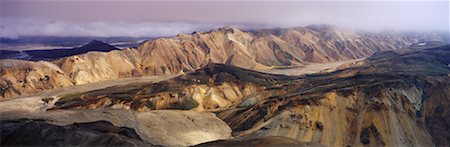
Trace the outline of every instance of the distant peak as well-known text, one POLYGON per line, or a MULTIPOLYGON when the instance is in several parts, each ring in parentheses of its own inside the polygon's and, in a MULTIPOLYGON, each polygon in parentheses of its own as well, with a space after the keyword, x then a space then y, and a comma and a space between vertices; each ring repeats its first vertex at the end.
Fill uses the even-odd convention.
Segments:
POLYGON ((221 31, 226 33, 230 32, 233 33, 237 31, 241 31, 237 28, 232 26, 225 25, 227 26, 224 26, 220 28, 218 28, 218 31, 221 31))
POLYGON ((93 39, 95 40, 93 40, 89 42, 82 46, 111 46, 111 47, 113 46, 109 44, 98 40, 93 39))
POLYGON ((93 40, 84 45, 80 47, 80 49, 87 50, 91 50, 95 51, 93 50, 100 51, 106 51, 118 49, 118 48, 115 47, 107 43, 97 40, 93 40))
POLYGON ((224 26, 223 26, 220 28, 218 29, 235 29, 235 27, 227 25, 226 25, 224 26))
POLYGON ((325 24, 315 24, 313 25, 308 25, 305 27, 314 28, 333 28, 336 26, 325 24))
POLYGON ((336 29, 337 27, 335 26, 323 24, 318 24, 320 25, 309 25, 304 28, 308 28, 316 31, 322 31, 336 29))
POLYGON ((97 40, 96 41, 95 39, 91 41, 86 44, 107 44, 107 43, 97 40))
POLYGON ((337 26, 331 25, 310 25, 305 27, 306 28, 308 28, 315 31, 320 32, 344 32, 349 33, 354 32, 348 28, 344 27, 337 26))

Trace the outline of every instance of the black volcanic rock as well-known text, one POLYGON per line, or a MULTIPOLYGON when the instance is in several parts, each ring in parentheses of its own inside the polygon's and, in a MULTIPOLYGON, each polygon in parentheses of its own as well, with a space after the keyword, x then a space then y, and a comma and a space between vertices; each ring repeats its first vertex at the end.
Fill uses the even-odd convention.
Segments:
POLYGON ((12 59, 29 60, 30 58, 30 56, 26 53, 19 51, 2 50, 0 50, 0 59, 12 59))
POLYGON ((23 51, 32 57, 31 60, 49 60, 54 59, 81 54, 86 53, 91 51, 95 51, 106 52, 114 50, 118 50, 118 48, 103 42, 95 40, 92 41, 82 46, 77 48, 67 49, 63 49, 45 50, 41 50, 23 51))
POLYGON ((51 60, 59 58, 71 56, 86 53, 91 51, 108 52, 113 50, 117 50, 119 49, 115 47, 106 43, 96 40, 92 40, 92 41, 80 47, 73 48, 69 49, 62 49, 40 50, 31 50, 19 52, 20 51, 14 51, 0 50, 0 59, 11 59, 32 60, 51 60))
POLYGON ((315 147, 321 147, 325 146, 319 143, 303 142, 298 141, 294 139, 286 137, 275 136, 271 136, 271 137, 258 138, 250 139, 240 139, 220 140, 211 142, 203 143, 195 146, 200 147, 208 147, 213 146, 217 147, 236 146, 287 146, 291 146, 304 147, 308 146, 315 147))
POLYGON ((105 52, 117 49, 119 49, 115 47, 106 43, 96 40, 92 40, 92 41, 83 46, 82 46, 78 48, 76 48, 77 50, 81 52, 82 51, 86 52, 91 51, 103 51, 105 52))
POLYGON ((101 121, 75 124, 64 126, 59 126, 46 123, 43 121, 24 119, 20 119, 18 120, 0 121, 1 146, 146 146, 150 145, 142 141, 133 129, 122 127, 117 127, 106 121, 101 121))
POLYGON ((200 82, 204 83, 208 83, 208 79, 212 78, 214 81, 214 85, 219 85, 225 82, 230 81, 234 81, 249 82, 265 86, 272 86, 278 82, 276 81, 287 81, 296 79, 296 77, 287 76, 285 75, 281 75, 269 74, 251 70, 238 67, 232 65, 216 63, 209 63, 204 67, 194 72, 185 75, 179 78, 179 82, 184 83, 181 81, 191 81, 191 79, 199 79, 200 82))

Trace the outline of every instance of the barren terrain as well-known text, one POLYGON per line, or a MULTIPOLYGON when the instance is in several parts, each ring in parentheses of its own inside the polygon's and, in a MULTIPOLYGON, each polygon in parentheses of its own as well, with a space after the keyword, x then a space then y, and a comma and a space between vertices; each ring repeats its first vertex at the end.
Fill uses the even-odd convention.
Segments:
POLYGON ((345 64, 352 63, 363 60, 364 59, 356 59, 354 60, 341 61, 326 63, 313 63, 307 64, 303 66, 293 67, 283 67, 268 69, 262 70, 258 70, 258 71, 266 73, 275 74, 279 74, 293 76, 298 76, 306 74, 311 74, 321 72, 321 71, 326 72, 327 70, 332 71, 333 69, 345 64))

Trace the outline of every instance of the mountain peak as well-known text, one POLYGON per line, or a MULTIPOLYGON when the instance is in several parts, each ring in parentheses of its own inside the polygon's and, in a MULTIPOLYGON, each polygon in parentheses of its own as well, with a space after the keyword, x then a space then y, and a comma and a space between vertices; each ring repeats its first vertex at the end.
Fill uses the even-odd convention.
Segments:
POLYGON ((220 28, 218 29, 236 29, 236 27, 228 25, 225 25, 220 28))
POLYGON ((95 45, 110 45, 106 43, 98 40, 96 40, 95 39, 90 41, 84 45, 82 46, 95 45))
POLYGON ((309 28, 316 31, 328 30, 332 29, 336 29, 337 27, 332 25, 321 24, 317 25, 309 25, 304 28, 309 28))
POLYGON ((106 43, 95 39, 93 40, 92 40, 86 44, 94 44, 101 43, 106 44, 106 43))
POLYGON ((239 31, 241 30, 235 27, 226 25, 227 26, 223 26, 223 27, 217 29, 217 30, 222 32, 227 33, 229 32, 234 33, 238 31, 239 31))
POLYGON ((78 48, 79 50, 94 51, 107 51, 119 49, 107 43, 97 40, 93 40, 84 45, 78 48))

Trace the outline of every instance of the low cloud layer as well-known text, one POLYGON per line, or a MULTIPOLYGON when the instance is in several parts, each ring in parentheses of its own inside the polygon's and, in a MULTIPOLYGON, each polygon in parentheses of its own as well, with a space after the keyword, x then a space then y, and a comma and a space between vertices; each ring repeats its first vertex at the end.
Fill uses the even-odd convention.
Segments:
POLYGON ((1 12, 0 21, 1 37, 9 37, 35 35, 68 36, 119 36, 148 37, 169 36, 181 33, 189 33, 193 31, 203 31, 226 25, 240 26, 242 28, 252 28, 293 27, 314 24, 328 24, 360 30, 375 31, 388 30, 411 31, 449 31, 450 23, 449 1, 397 1, 393 2, 381 1, 288 1, 281 2, 269 1, 260 2, 252 1, 239 2, 235 1, 197 1, 193 2, 183 1, 114 1, 20 1, 5 0, 0 2, 1 12))
POLYGON ((117 22, 103 22, 105 21, 75 23, 66 21, 51 21, 39 19, 23 18, 20 19, 16 18, 1 18, 1 22, 0 26, 1 32, 0 37, 14 38, 20 36, 46 35, 47 36, 93 36, 102 37, 119 36, 142 37, 149 37, 172 36, 181 33, 189 33, 196 30, 202 31, 220 26, 216 24, 190 23, 177 22, 167 23, 141 22, 137 23, 117 22))

